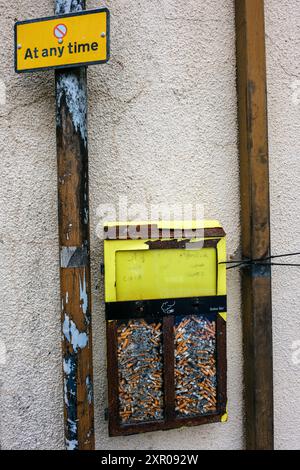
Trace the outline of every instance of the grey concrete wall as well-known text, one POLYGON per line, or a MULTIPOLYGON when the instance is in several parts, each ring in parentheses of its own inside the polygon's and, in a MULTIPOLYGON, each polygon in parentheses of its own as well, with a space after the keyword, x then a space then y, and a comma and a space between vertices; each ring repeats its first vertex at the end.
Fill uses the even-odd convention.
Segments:
MULTIPOLYGON (((96 237, 97 210, 102 203, 117 202, 120 195, 127 195, 129 203, 192 202, 204 203, 205 217, 220 219, 228 234, 228 252, 233 255, 239 251, 239 187, 236 112, 234 28, 234 0, 186 1, 183 8, 176 0, 87 1, 89 8, 105 5, 111 9, 111 61, 106 65, 89 67, 89 127, 91 230, 93 282, 93 308, 96 433, 97 449, 205 449, 239 449, 244 447, 243 426, 241 325, 239 272, 232 270, 228 275, 229 316, 228 321, 229 423, 121 438, 109 438, 104 415, 106 404, 106 383, 103 291, 99 268, 102 257, 102 242, 96 237)), ((0 49, 1 77, 6 89, 6 103, 0 104, 1 160, 0 266, 1 304, 0 340, 0 444, 3 449, 63 449, 60 309, 58 258, 54 84, 53 72, 17 75, 13 71, 13 21, 49 15, 54 10, 51 0, 36 2, 21 0, 8 5, 0 0, 1 12, 0 42, 7 47, 0 49)), ((297 164, 299 105, 293 104, 291 87, 299 72, 294 49, 299 37, 299 21, 292 10, 299 9, 296 0, 288 2, 266 1, 267 15, 273 234, 273 251, 285 250, 285 239, 291 248, 297 248, 297 236, 300 226, 292 219, 297 213, 297 164)), ((280 448, 296 447, 300 440, 299 409, 299 367, 292 363, 292 340, 297 341, 297 271, 291 276, 288 271, 279 270, 274 272, 276 441, 280 448), (284 404, 286 394, 290 402, 284 404)))

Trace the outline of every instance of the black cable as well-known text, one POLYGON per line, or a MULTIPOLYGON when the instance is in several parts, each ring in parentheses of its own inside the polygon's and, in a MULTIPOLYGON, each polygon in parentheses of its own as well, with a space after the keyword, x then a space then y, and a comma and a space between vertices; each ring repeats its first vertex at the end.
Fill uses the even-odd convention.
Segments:
POLYGON ((286 263, 254 263, 256 264, 266 266, 281 266, 300 267, 300 264, 286 263))
MULTIPOLYGON (((236 260, 220 262, 217 264, 231 264, 240 263, 238 264, 250 263, 255 260, 248 259, 246 258, 243 260, 236 260)), ((262 260, 264 260, 263 258, 262 260)))
POLYGON ((274 255, 264 258, 265 260, 277 258, 284 257, 295 256, 300 255, 300 252, 296 252, 294 253, 290 253, 279 255, 274 255))
MULTIPOLYGON (((246 264, 243 262, 241 262, 237 264, 226 268, 228 270, 243 266, 244 265, 246 264)), ((219 264, 224 264, 222 263, 221 263, 219 264)))

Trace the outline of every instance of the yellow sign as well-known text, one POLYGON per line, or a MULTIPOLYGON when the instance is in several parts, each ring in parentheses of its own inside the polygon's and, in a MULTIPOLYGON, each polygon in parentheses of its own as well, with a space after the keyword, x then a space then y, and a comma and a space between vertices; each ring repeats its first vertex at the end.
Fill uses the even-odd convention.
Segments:
POLYGON ((21 72, 32 71, 50 68, 65 68, 83 65, 89 65, 107 62, 109 58, 109 11, 105 8, 95 10, 85 11, 68 15, 61 15, 53 17, 17 22, 15 25, 15 66, 16 72, 21 72))

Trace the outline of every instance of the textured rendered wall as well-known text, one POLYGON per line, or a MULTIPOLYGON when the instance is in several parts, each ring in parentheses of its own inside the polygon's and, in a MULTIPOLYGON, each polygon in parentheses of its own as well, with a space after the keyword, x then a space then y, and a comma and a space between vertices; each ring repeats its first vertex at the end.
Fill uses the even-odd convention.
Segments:
MULTIPOLYGON (((229 392, 229 423, 121 438, 108 438, 104 414, 106 403, 105 341, 102 280, 99 274, 99 265, 102 259, 102 245, 95 232, 98 221, 96 211, 101 203, 118 201, 119 195, 127 195, 129 203, 188 202, 196 201, 204 204, 206 217, 221 219, 228 234, 228 254, 237 254, 239 247, 239 206, 233 0, 186 0, 183 7, 175 0, 87 1, 89 8, 105 5, 109 7, 112 15, 111 59, 110 64, 89 68, 89 127, 91 230, 93 281, 94 374, 97 448, 177 449, 202 448, 239 449, 243 447, 242 368, 239 279, 239 272, 229 271, 228 280, 229 310, 228 332, 229 392)), ((0 49, 1 77, 6 87, 6 105, 3 99, 0 105, 1 165, 0 261, 1 309, 0 338, 0 444, 2 449, 58 449, 63 447, 63 431, 58 262, 55 125, 54 114, 54 84, 53 71, 17 76, 13 70, 13 21, 49 15, 53 10, 52 0, 4 2, 0 0, 1 12, 0 42, 7 46, 0 49), (6 365, 3 360, 6 347, 6 365)), ((297 25, 291 4, 297 9, 297 2, 267 1, 267 14, 270 118, 273 231, 273 249, 279 252, 287 237, 291 248, 295 248, 299 228, 289 219, 297 213, 295 166, 299 108, 291 102, 291 85, 298 73, 294 47, 297 25), (287 193, 293 210, 287 211, 287 193)), ((290 445, 288 424, 295 416, 299 401, 295 401, 297 368, 291 365, 291 338, 298 340, 295 324, 297 301, 292 289, 297 289, 296 276, 280 270, 274 273, 276 423, 277 445, 286 449, 290 445), (282 404, 286 394, 290 397, 288 409, 282 404)), ((295 448, 300 434, 299 421, 292 428, 295 448)))

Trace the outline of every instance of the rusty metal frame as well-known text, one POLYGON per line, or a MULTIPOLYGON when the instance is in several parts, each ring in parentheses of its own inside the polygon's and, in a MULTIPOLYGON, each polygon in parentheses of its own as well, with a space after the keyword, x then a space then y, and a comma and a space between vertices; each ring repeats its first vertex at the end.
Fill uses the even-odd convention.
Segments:
POLYGON ((165 430, 189 426, 194 426, 211 423, 221 422, 226 414, 227 402, 227 371, 226 348, 226 322, 220 315, 216 313, 216 349, 217 371, 217 411, 200 416, 186 417, 177 417, 175 413, 174 353, 174 315, 166 316, 162 319, 163 327, 163 352, 164 374, 164 419, 157 421, 151 421, 132 424, 121 424, 119 417, 119 405, 118 398, 119 390, 118 367, 117 344, 117 334, 118 320, 110 321, 107 322, 107 357, 108 379, 108 396, 109 432, 110 436, 122 436, 161 430, 165 430))
MULTIPOLYGON (((156 224, 149 224, 145 225, 128 225, 104 226, 104 236, 105 240, 109 240, 122 239, 120 240, 133 239, 154 238, 157 240, 161 240, 164 236, 164 229, 159 228, 156 224), (133 236, 129 229, 135 228, 136 236, 133 236)), ((214 227, 210 228, 203 228, 203 239, 212 238, 221 238, 226 235, 224 229, 221 227, 214 227)), ((187 239, 195 237, 195 231, 191 230, 184 230, 184 237, 187 239)), ((175 229, 170 228, 168 231, 168 238, 172 240, 178 236, 175 229)))

